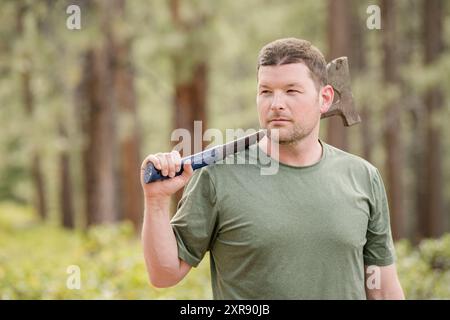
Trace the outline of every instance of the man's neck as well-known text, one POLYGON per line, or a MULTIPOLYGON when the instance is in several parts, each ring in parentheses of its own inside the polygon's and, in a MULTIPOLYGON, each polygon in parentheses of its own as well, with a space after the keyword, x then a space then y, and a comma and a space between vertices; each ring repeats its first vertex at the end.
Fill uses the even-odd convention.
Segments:
POLYGON ((319 141, 317 135, 311 133, 311 135, 295 143, 289 144, 276 144, 274 141, 273 145, 267 136, 263 137, 259 143, 259 146, 265 153, 281 163, 293 166, 308 166, 316 163, 322 158, 322 146, 319 141), (275 150, 272 148, 278 148, 278 152, 275 150))

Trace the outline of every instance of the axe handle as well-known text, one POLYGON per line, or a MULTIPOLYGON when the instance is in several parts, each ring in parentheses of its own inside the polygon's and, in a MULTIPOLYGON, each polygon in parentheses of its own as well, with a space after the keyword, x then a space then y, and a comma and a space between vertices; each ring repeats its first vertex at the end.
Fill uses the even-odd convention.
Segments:
MULTIPOLYGON (((220 145, 181 159, 181 170, 174 175, 177 176, 181 175, 183 171, 183 165, 189 158, 193 170, 195 170, 224 159, 228 156, 244 150, 259 141, 265 134, 265 130, 261 130, 253 134, 248 135, 225 144, 220 145)), ((153 164, 149 163, 146 167, 144 173, 144 181, 146 184, 157 181, 169 179, 170 177, 162 175, 161 171, 155 168, 153 164)))
MULTIPOLYGON (((181 170, 175 173, 175 177, 180 175, 184 172, 183 166, 187 159, 191 160, 191 165, 194 171, 217 161, 216 158, 216 149, 220 147, 215 148, 209 149, 199 153, 189 156, 182 158, 181 163, 181 170)), ((156 169, 152 163, 149 163, 146 168, 144 174, 144 181, 146 184, 157 181, 169 179, 169 176, 163 176, 160 170, 156 169)))

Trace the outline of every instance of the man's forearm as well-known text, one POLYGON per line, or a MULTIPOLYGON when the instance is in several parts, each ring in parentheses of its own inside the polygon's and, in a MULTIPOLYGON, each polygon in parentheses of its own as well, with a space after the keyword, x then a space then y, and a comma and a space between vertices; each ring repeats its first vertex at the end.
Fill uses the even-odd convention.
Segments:
POLYGON ((176 239, 170 223, 170 197, 165 198, 151 199, 145 199, 145 207, 142 234, 142 239, 144 255, 151 282, 156 286, 164 286, 172 284, 176 279, 180 266, 180 261, 178 257, 178 251, 176 239))
POLYGON ((401 300, 405 298, 401 285, 398 278, 395 264, 392 265, 376 267, 378 271, 377 275, 379 283, 379 287, 370 288, 367 286, 368 276, 373 276, 371 271, 368 274, 368 266, 365 266, 365 272, 366 276, 365 280, 366 284, 366 293, 367 299, 372 300, 401 300))
POLYGON ((402 288, 400 286, 396 286, 390 290, 370 290, 366 289, 366 293, 368 301, 369 300, 404 300, 405 298, 402 288))

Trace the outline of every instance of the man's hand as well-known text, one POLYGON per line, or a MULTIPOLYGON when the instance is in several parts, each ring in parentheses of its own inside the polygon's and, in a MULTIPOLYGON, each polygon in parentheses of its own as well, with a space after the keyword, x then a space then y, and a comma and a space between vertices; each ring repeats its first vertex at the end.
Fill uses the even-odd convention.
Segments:
POLYGON ((143 162, 141 166, 141 184, 144 192, 145 200, 169 197, 187 184, 193 173, 193 169, 188 159, 184 164, 183 173, 179 176, 175 177, 175 174, 181 170, 181 158, 179 152, 175 150, 169 153, 160 153, 148 155, 143 162), (160 170, 162 175, 171 177, 172 178, 147 184, 144 182, 143 178, 145 169, 148 163, 152 163, 156 169, 160 170))

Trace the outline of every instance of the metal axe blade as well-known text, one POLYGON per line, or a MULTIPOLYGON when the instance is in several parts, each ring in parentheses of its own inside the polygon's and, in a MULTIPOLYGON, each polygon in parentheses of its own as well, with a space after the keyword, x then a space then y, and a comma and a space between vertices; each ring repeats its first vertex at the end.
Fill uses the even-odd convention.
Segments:
POLYGON ((334 89, 335 93, 335 97, 332 105, 326 113, 322 114, 321 118, 331 117, 329 116, 339 115, 343 120, 345 126, 350 126, 361 122, 361 119, 359 115, 356 111, 351 90, 350 81, 350 75, 347 57, 340 57, 333 60, 327 65, 328 82, 334 89))

